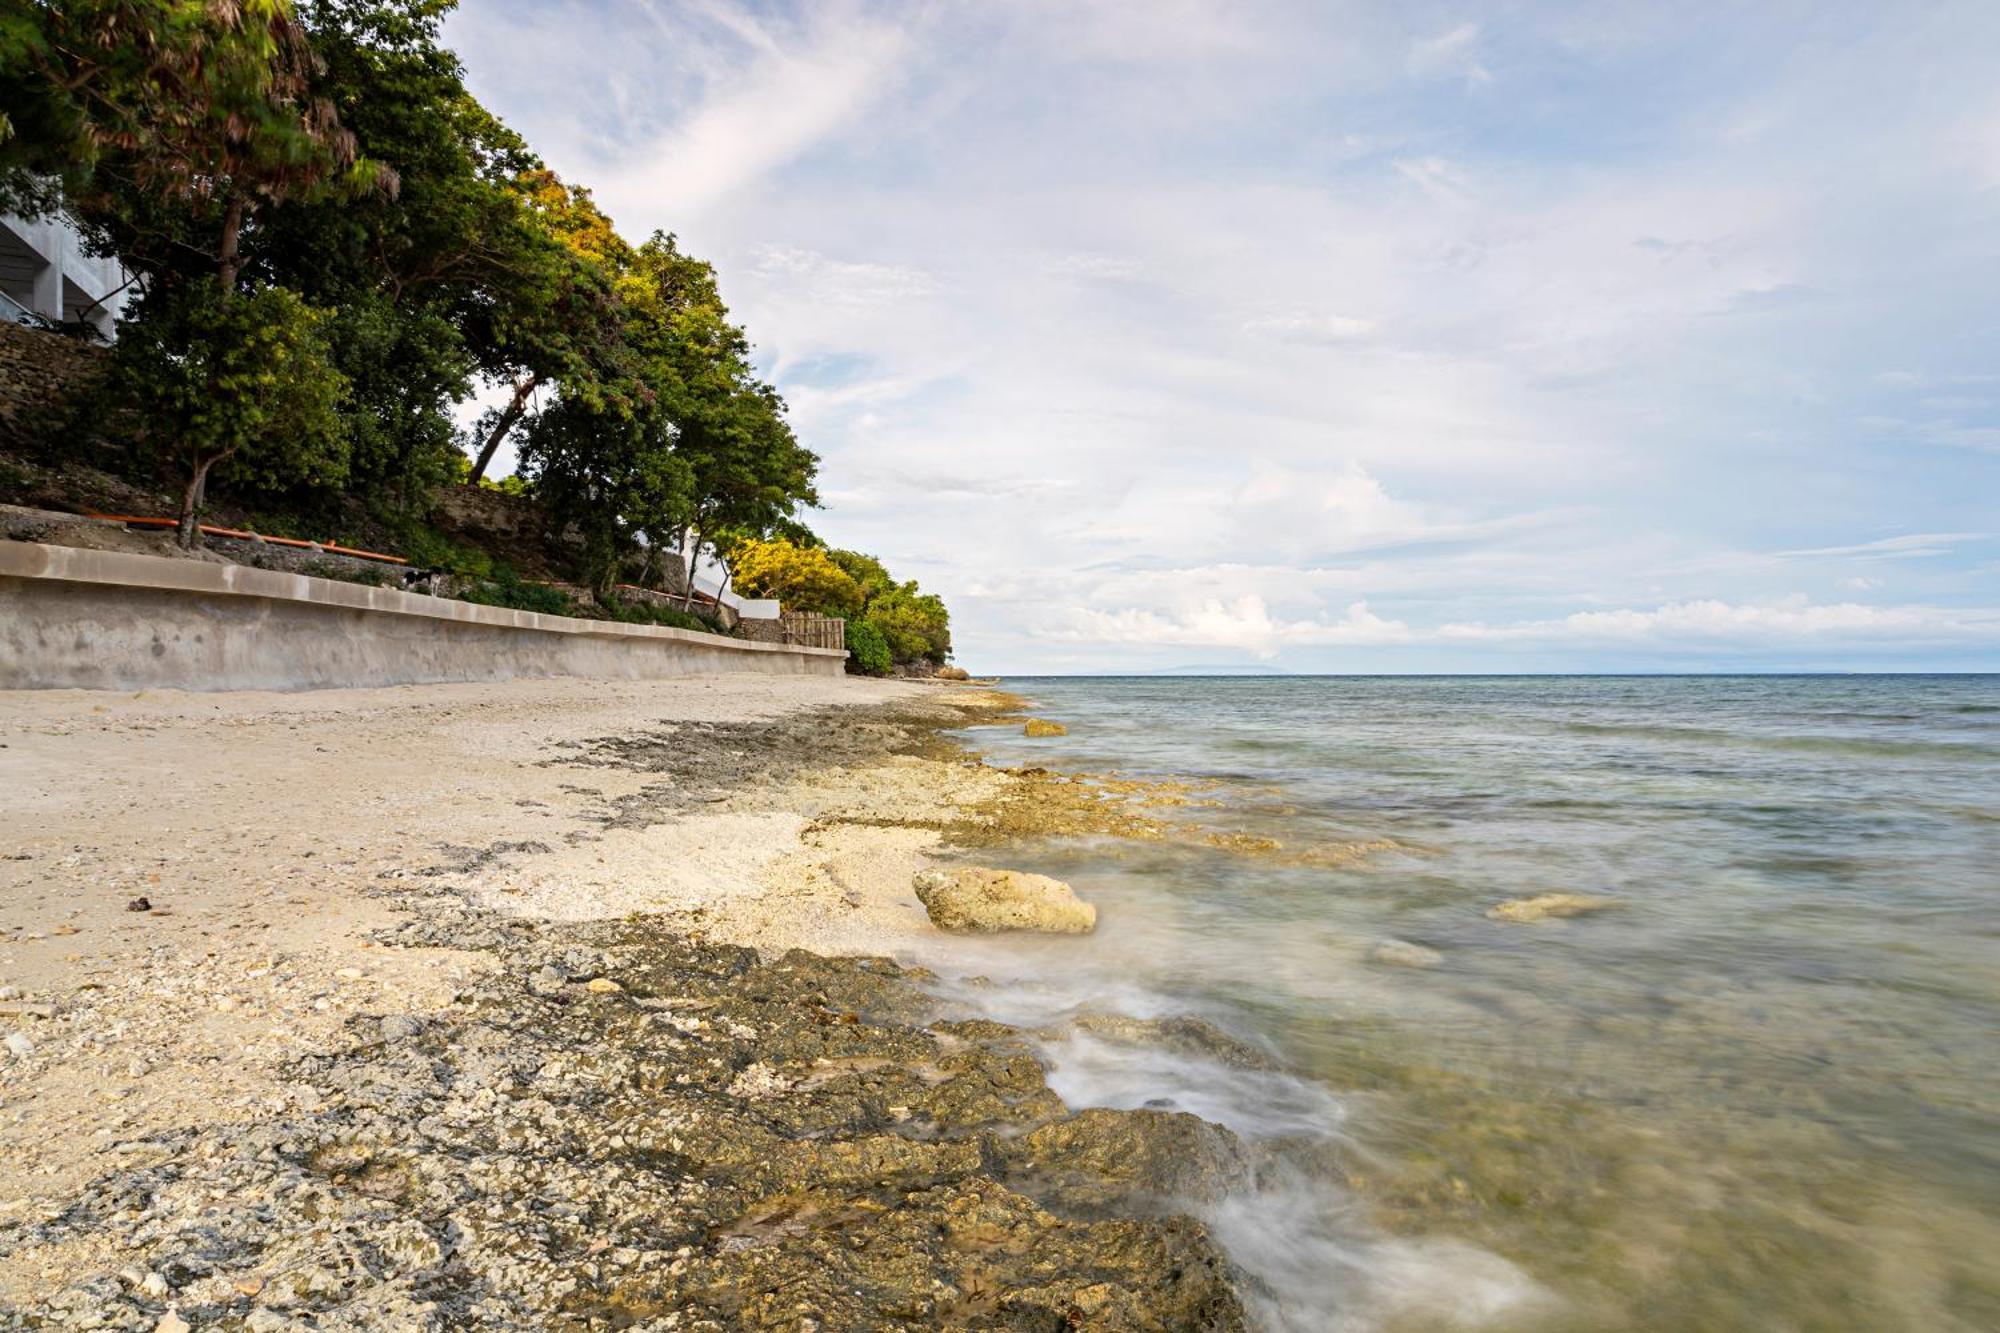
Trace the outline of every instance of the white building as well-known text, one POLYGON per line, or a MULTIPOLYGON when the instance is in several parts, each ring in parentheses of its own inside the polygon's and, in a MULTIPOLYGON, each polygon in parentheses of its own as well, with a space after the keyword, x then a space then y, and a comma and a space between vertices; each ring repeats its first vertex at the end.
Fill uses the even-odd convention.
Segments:
POLYGON ((88 322, 107 339, 112 338, 115 322, 133 291, 129 275, 117 259, 86 254, 78 231, 66 216, 58 212, 36 221, 0 214, 0 316, 18 322, 35 322, 33 316, 60 323, 88 322))

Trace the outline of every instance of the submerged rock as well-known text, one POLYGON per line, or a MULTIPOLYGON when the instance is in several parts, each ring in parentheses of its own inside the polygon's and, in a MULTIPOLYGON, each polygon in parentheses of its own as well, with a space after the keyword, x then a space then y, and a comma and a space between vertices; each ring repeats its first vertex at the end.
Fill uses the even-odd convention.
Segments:
POLYGON ((1096 925, 1096 908, 1078 899, 1068 884, 1043 875, 978 867, 931 867, 916 874, 913 889, 938 929, 959 933, 1028 930, 1062 933, 1089 933, 1096 925))
POLYGON ((1027 720, 1023 728, 1023 734, 1030 738, 1063 736, 1067 734, 1067 727, 1060 723, 1040 718, 1027 720))
POLYGON ((1531 923, 1550 919, 1576 916, 1614 908, 1620 905, 1619 900, 1607 897, 1559 893, 1548 893, 1525 898, 1507 900, 1488 910, 1485 916, 1494 920, 1518 923, 1531 923))
POLYGON ((1443 955, 1438 951, 1422 945, 1398 939, 1391 938, 1378 941, 1368 952, 1368 960, 1385 965, 1424 969, 1435 968, 1443 962, 1443 955))

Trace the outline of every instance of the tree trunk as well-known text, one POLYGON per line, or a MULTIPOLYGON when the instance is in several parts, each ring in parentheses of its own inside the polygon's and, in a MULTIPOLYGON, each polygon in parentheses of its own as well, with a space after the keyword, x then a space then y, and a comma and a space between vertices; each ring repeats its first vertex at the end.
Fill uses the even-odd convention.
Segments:
POLYGON ((681 541, 683 563, 685 572, 684 583, 683 609, 692 613, 695 596, 695 580, 701 542, 698 530, 690 526, 684 529, 681 541))
POLYGON ((179 545, 185 550, 193 550, 199 542, 198 513, 205 497, 205 483, 207 475, 216 460, 212 458, 198 463, 184 490, 177 532, 179 545))
POLYGON ((224 300, 228 300, 235 292, 241 264, 240 247, 240 235, 245 212, 242 194, 232 194, 224 215, 220 245, 218 275, 224 300))
POLYGON ((528 399, 539 382, 538 374, 528 374, 517 382, 511 400, 485 441, 466 481, 466 485, 477 485, 491 462, 502 440, 524 413, 528 399))

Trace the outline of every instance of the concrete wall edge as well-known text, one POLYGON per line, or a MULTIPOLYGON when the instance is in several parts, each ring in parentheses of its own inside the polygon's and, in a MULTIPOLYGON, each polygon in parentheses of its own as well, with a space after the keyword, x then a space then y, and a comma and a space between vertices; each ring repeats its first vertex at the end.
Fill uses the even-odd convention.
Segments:
POLYGON ((672 627, 597 621, 497 607, 241 565, 15 541, 0 541, 0 577, 262 599, 278 603, 458 622, 464 624, 614 640, 673 641, 726 652, 787 654, 792 656, 845 659, 845 651, 752 641, 672 627))

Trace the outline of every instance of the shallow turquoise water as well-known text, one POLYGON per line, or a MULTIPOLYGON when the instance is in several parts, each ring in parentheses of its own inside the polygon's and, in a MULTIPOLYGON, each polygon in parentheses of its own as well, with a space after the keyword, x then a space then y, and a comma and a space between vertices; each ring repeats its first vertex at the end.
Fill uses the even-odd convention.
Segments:
POLYGON ((1266 1078, 1182 1052, 1056 1034, 1046 1045, 1056 1085, 1073 1103, 1168 1104, 1225 1120, 1269 1149, 1260 1188, 1206 1208, 1239 1259, 1264 1285, 1263 1318, 1278 1328, 1388 1327, 2000 1329, 2000 677, 1839 677, 1068 678, 1007 681, 1071 732, 1037 742, 995 727, 972 733, 990 762, 1193 779, 1219 804, 1181 816, 1282 844, 1273 855, 1172 843, 1046 842, 1005 849, 1013 864, 1068 878, 1103 914, 1089 939, 986 941, 961 965, 1003 985, 946 986, 969 1007, 1054 1030, 1084 1011, 1200 1015, 1278 1055, 1294 1077, 1266 1078), (1534 926, 1487 919, 1494 903, 1549 891, 1613 896, 1615 910, 1534 926), (1368 952, 1391 937, 1441 953, 1433 969, 1386 967, 1368 952), (1395 847, 1343 858, 1341 848, 1383 842, 1395 847))

